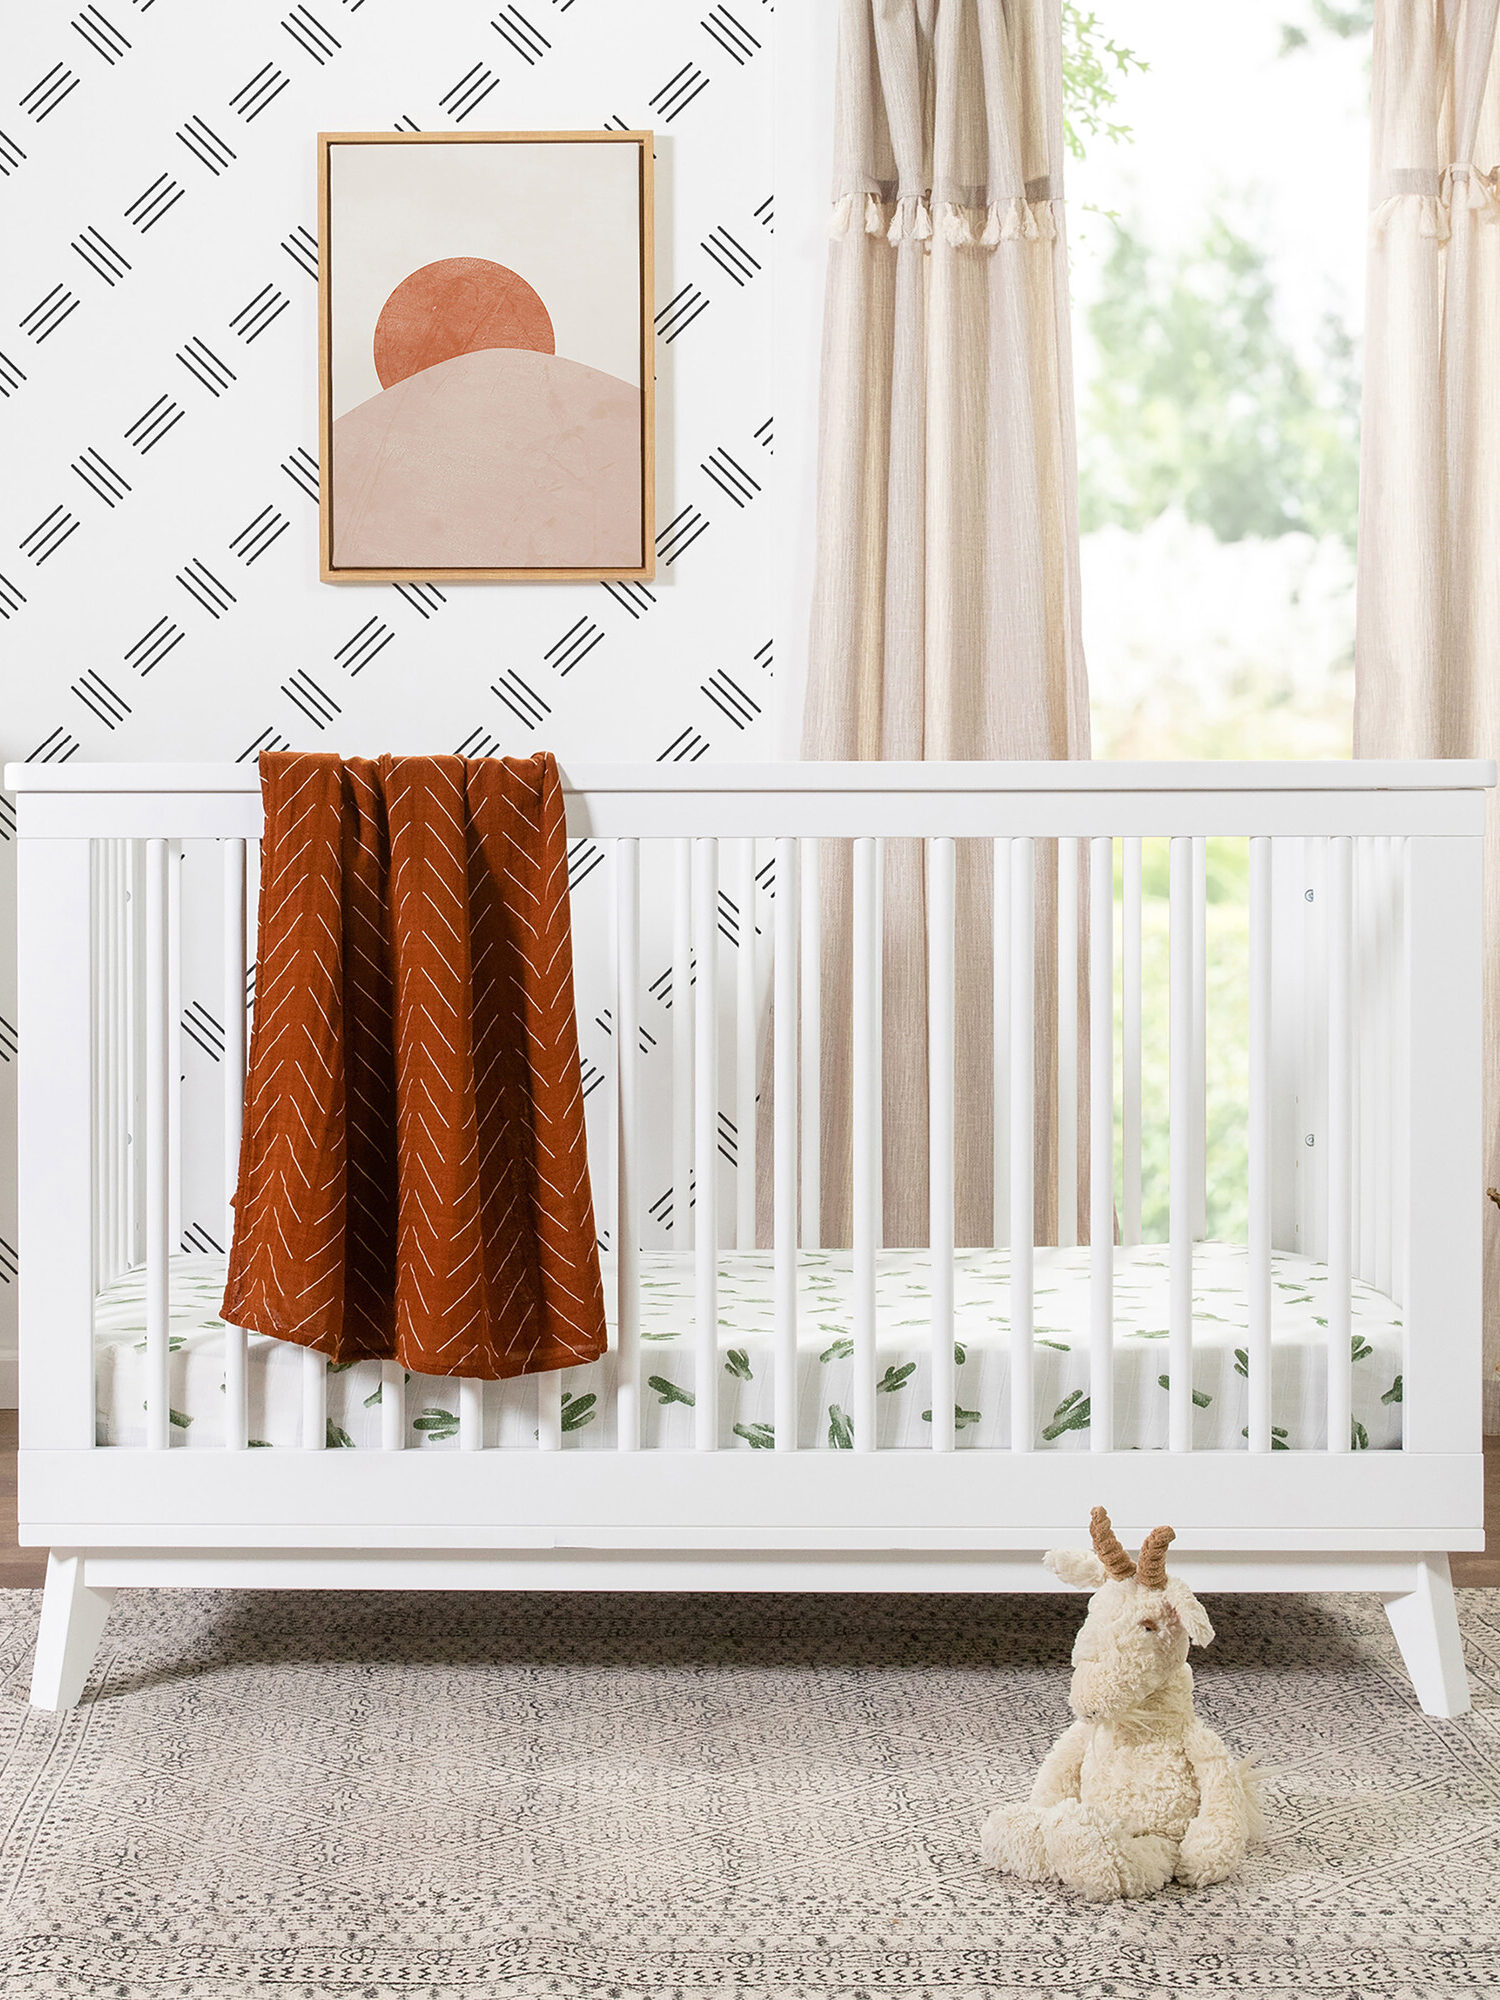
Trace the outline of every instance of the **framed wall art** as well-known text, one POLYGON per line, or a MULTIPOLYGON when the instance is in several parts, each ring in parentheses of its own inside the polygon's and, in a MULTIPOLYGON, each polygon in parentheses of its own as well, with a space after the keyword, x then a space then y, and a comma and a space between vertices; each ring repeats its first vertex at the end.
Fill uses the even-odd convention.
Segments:
POLYGON ((325 581, 639 580, 653 575, 652 134, 639 131, 525 133, 351 133, 319 135, 321 574, 325 581))

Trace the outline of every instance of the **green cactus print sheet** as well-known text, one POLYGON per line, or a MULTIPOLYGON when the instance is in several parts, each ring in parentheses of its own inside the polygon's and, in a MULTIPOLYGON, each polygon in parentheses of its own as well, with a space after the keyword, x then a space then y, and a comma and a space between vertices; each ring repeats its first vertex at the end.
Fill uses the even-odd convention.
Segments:
MULTIPOLYGON (((715 1382, 721 1448, 750 1452, 775 1449, 774 1277, 770 1252, 725 1252, 720 1261, 715 1382)), ((1040 1248, 1035 1252, 1034 1435, 1037 1450, 1089 1450, 1092 1397, 1089 1376, 1090 1251, 1040 1248)), ((1243 1246, 1195 1245, 1193 1439, 1195 1449, 1244 1449, 1248 1412, 1247 1258, 1243 1246)), ((842 1451, 854 1443, 856 1395, 851 1255, 822 1250, 799 1259, 798 1446, 842 1451)), ((959 1251, 955 1271, 955 1445, 962 1450, 1010 1444, 1010 1298, 1005 1252, 959 1251)), ((932 1404, 926 1251, 883 1250, 877 1257, 874 1407, 879 1447, 930 1449, 932 1404)), ((1119 1448, 1166 1448, 1168 1263, 1165 1245, 1115 1250, 1115 1417, 1119 1448)), ((646 1448, 692 1450, 698 1416, 692 1258, 643 1255, 641 1439, 646 1448)), ((1272 1404, 1275 1449, 1323 1448, 1328 1333, 1324 1268, 1287 1252, 1274 1257, 1272 1404)), ((223 1443, 223 1259, 191 1254, 173 1258, 169 1369, 173 1449, 215 1448, 223 1443)), ((130 1272, 102 1293, 96 1313, 97 1438, 101 1444, 145 1444, 144 1277, 130 1272)), ((1400 1309, 1368 1285, 1355 1283, 1352 1298, 1352 1443, 1355 1449, 1390 1449, 1401 1441, 1403 1344, 1400 1309)), ((305 1350, 253 1334, 248 1337, 249 1436, 260 1446, 301 1446, 305 1350)), ((377 1362, 327 1367, 324 1448, 379 1449, 384 1419, 377 1362)), ((598 1363, 564 1372, 560 1388, 564 1450, 613 1449, 614 1330, 610 1352, 598 1363)), ((459 1449, 457 1380, 409 1376, 401 1419, 406 1449, 426 1451, 459 1449)), ((485 1387, 485 1444, 532 1449, 540 1427, 536 1377, 485 1387)), ((614 1315, 614 1271, 605 1259, 606 1298, 614 1315)))

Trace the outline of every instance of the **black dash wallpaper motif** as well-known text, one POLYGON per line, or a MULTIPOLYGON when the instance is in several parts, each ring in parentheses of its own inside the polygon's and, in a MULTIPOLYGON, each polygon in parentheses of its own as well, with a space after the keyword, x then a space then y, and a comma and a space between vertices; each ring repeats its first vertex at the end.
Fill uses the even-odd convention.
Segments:
MULTIPOLYGON (((771 0, 488 0, 280 1, 104 0, 75 9, 11 3, 0 102, 0 447, 6 472, 0 503, 0 750, 7 759, 250 760, 264 747, 517 753, 548 745, 569 759, 758 758, 771 754, 770 515, 771 0), (530 130, 647 127, 656 131, 657 578, 650 584, 526 586, 328 586, 317 583, 315 135, 321 130, 530 130)), ((15 1279, 13 813, 0 809, 4 960, 0 973, 0 1387, 13 1343, 15 1279)), ((190 951, 183 978, 184 1089, 219 1062, 221 1000, 190 951)), ((184 1242, 223 1235, 218 1186, 183 1203, 184 1242)), ((604 1075, 611 1022, 585 1019, 585 1057, 604 1075)), ((604 904, 605 875, 581 843, 574 878, 604 904)), ((642 1020, 643 1049, 666 1040, 664 1019, 642 1020)))

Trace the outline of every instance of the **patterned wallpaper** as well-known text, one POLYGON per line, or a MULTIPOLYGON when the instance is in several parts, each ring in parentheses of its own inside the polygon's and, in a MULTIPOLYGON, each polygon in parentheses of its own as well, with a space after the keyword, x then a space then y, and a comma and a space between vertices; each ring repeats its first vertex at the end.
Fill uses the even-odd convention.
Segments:
MULTIPOLYGON (((749 758, 771 754, 770 535, 771 0, 488 0, 281 1, 105 0, 101 3, 7 8, 7 88, 0 98, 0 187, 6 255, 0 273, 0 434, 8 476, 0 503, 0 752, 9 759, 250 759, 265 746, 515 753, 546 745, 573 759, 749 758), (320 130, 580 129, 607 126, 657 131, 658 578, 648 586, 326 586, 316 580, 315 134, 320 130)), ((7 946, 0 977, 0 1350, 11 1344, 14 1306, 14 979, 7 946)), ((215 994, 196 991, 190 962, 184 992, 184 1066, 215 1063, 215 994)), ((2 936, 10 930, 11 811, 0 804, 2 936)), ((587 1022, 585 1056, 598 1067, 609 1023, 587 1022)), ((603 875, 583 850, 574 859, 581 898, 603 875)))

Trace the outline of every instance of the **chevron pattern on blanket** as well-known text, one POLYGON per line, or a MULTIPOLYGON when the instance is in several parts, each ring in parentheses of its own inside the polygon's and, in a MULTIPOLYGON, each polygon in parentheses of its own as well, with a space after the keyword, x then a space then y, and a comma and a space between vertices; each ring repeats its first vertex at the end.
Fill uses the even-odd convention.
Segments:
MULTIPOLYGON (((245 0, 231 8, 104 0, 98 6, 10 9, 6 92, 0 104, 0 446, 9 474, 0 497, 0 630, 9 658, 0 752, 15 759, 252 760, 262 748, 525 754, 546 743, 566 762, 768 755, 771 165, 771 0, 458 0, 419 10, 395 0, 245 0), (328 586, 317 583, 315 134, 321 130, 538 130, 652 128, 657 134, 658 575, 650 585, 328 586)), ((223 1242, 216 1133, 191 1123, 195 1103, 215 1097, 214 1058, 185 1030, 183 1243, 223 1242)), ((15 986, 8 945, 0 965, 0 1351, 13 1339, 15 986)), ((595 847, 579 842, 574 881, 578 936, 603 924, 609 880, 595 847)), ((194 963, 189 940, 183 1020, 223 1012, 217 968, 194 963)), ((0 807, 0 937, 9 936, 13 849, 9 812, 0 807)), ((610 1028, 584 1018, 586 1076, 609 1069, 610 1028)), ((642 1031, 660 1039, 666 1004, 652 996, 642 1031)))
POLYGON ((382 758, 374 762, 285 752, 261 758, 266 815, 260 907, 259 993, 250 1055, 235 1237, 223 1310, 229 1323, 317 1348, 342 1363, 383 1355, 413 1372, 495 1379, 595 1360, 607 1343, 588 1171, 573 993, 562 791, 554 759, 382 758))

